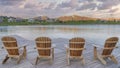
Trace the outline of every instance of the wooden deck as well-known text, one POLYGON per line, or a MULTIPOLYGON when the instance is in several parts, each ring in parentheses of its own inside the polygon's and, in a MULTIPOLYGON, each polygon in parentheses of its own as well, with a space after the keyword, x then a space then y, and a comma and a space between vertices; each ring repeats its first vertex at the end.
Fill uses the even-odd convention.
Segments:
POLYGON ((2 60, 3 60, 6 54, 6 51, 4 49, 0 49, 0 68, 120 68, 120 48, 117 48, 116 51, 115 49, 113 53, 116 57, 119 63, 117 64, 116 64, 111 61, 107 59, 106 58, 107 64, 108 65, 104 65, 98 60, 93 60, 93 45, 92 47, 93 42, 89 40, 86 41, 86 50, 84 52, 85 61, 85 65, 82 65, 80 60, 74 59, 76 60, 71 60, 71 65, 67 66, 66 57, 66 51, 64 45, 64 44, 68 44, 68 39, 64 39, 61 38, 57 39, 53 39, 53 43, 56 44, 55 53, 54 60, 53 64, 50 64, 50 62, 48 60, 44 59, 39 60, 38 64, 36 65, 35 66, 35 61, 37 54, 37 52, 35 48, 34 50, 35 45, 34 41, 23 40, 20 42, 22 42, 21 44, 25 42, 29 43, 28 44, 27 49, 27 59, 25 60, 23 60, 19 63, 21 64, 16 64, 16 59, 10 59, 4 64, 2 64, 2 60))

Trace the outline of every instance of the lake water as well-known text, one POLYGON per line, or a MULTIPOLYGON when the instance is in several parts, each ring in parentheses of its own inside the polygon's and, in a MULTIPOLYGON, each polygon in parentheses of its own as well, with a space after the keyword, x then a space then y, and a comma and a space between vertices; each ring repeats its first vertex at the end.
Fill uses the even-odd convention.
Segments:
POLYGON ((57 38, 65 38, 69 39, 75 37, 82 37, 86 39, 105 39, 109 37, 114 36, 120 37, 120 25, 51 25, 43 26, 39 26, 35 25, 37 26, 0 26, 0 38, 7 35, 17 35, 29 40, 33 40, 37 37, 42 36, 46 36, 52 38, 52 39, 57 38))
MULTIPOLYGON (((70 66, 69 65, 68 68, 74 67, 78 67, 81 66, 83 68, 87 68, 95 66, 95 67, 108 68, 112 68, 114 65, 114 68, 117 68, 120 64, 120 47, 115 49, 113 53, 113 54, 117 59, 119 63, 118 64, 118 65, 115 64, 109 60, 107 60, 108 64, 106 65, 98 64, 101 63, 97 61, 93 62, 93 48, 92 43, 98 44, 102 44, 100 45, 101 47, 104 43, 103 42, 109 37, 116 36, 120 38, 120 25, 63 25, 58 25, 52 26, 54 25, 50 25, 48 26, 0 26, 0 38, 4 36, 13 35, 16 37, 17 37, 18 42, 27 43, 27 58, 24 62, 24 59, 22 64, 22 61, 19 65, 15 65, 16 61, 11 61, 6 63, 6 65, 2 65, 0 62, 0 68, 16 68, 20 67, 29 68, 37 67, 39 68, 40 66, 44 68, 48 67, 53 68, 57 66, 55 65, 63 65, 59 67, 67 67, 67 66, 66 65, 67 62, 65 61, 66 55, 65 56, 66 50, 63 44, 68 44, 68 40, 71 38, 76 37, 81 37, 85 38, 86 41, 85 46, 86 49, 85 49, 83 54, 85 59, 86 65, 82 66, 84 65, 79 64, 79 62, 78 61, 74 63, 70 66), (40 61, 39 65, 35 66, 35 63, 34 63, 36 56, 38 56, 37 50, 33 48, 35 48, 35 38, 41 36, 46 36, 51 38, 53 44, 56 44, 56 47, 54 52, 55 56, 55 59, 52 65, 49 65, 47 61, 40 61), (20 40, 24 38, 27 39, 28 40, 20 40), (19 37, 20 35, 21 37, 19 37), (21 38, 22 36, 23 38, 21 38)), ((0 40, 0 59, 2 62, 4 58, 6 54, 6 53, 5 49, 2 49, 2 43, 0 40)), ((118 45, 120 46, 120 40, 118 45)))

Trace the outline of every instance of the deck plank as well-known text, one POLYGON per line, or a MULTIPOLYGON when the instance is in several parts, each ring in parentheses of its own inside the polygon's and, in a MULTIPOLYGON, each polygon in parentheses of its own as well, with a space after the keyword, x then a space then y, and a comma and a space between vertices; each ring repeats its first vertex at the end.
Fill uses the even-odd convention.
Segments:
MULTIPOLYGON (((54 38, 53 43, 56 44, 55 53, 53 64, 51 64, 50 65, 49 60, 39 60, 38 64, 36 66, 35 64, 35 60, 37 55, 38 55, 36 50, 32 47, 35 47, 34 41, 31 42, 30 40, 30 43, 28 43, 29 46, 27 48, 28 52, 27 50, 27 58, 26 60, 22 60, 19 65, 18 63, 17 66, 15 61, 17 60, 10 60, 5 64, 1 64, 1 63, 0 61, 0 67, 1 68, 17 68, 15 67, 20 68, 120 68, 120 48, 119 48, 115 50, 114 51, 113 53, 116 57, 118 61, 118 64, 114 64, 112 61, 108 60, 107 61, 107 65, 103 65, 99 60, 93 60, 93 48, 92 43, 94 42, 92 42, 88 40, 87 39, 86 46, 85 45, 86 49, 83 54, 85 58, 85 63, 87 64, 83 65, 82 65, 80 60, 71 60, 71 65, 69 66, 67 65, 66 58, 66 51, 64 47, 64 44, 69 44, 65 41, 68 41, 68 39, 57 39, 57 42, 56 39, 55 40, 54 38)), ((1 62, 4 58, 4 57, 6 53, 4 49, 0 50, 0 60, 1 62)))

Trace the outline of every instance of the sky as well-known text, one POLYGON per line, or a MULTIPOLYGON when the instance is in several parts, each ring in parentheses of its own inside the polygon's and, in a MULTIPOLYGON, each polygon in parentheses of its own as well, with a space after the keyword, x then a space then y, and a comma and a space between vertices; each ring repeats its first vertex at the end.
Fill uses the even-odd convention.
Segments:
POLYGON ((47 16, 51 18, 53 18, 63 16, 77 15, 90 17, 99 18, 108 18, 112 17, 116 18, 120 18, 120 0, 0 0, 0 15, 5 16, 13 16, 17 17, 30 18, 40 16, 47 16))

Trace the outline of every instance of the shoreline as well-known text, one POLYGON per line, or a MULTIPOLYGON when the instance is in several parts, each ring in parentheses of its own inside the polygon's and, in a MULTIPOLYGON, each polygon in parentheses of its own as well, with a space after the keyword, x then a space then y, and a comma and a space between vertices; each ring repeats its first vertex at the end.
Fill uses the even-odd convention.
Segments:
POLYGON ((0 23, 0 26, 15 26, 28 25, 34 25, 32 26, 37 25, 120 25, 120 21, 115 22, 117 21, 102 21, 104 22, 100 21, 93 21, 87 20, 85 21, 72 21, 58 22, 60 21, 52 22, 44 22, 46 21, 40 22, 26 22, 28 21, 22 22, 4 22, 0 23))
POLYGON ((15 27, 22 26, 53 26, 51 27, 56 26, 83 26, 92 25, 90 26, 94 25, 93 26, 95 25, 98 26, 96 25, 100 26, 104 25, 102 26, 107 25, 118 25, 119 27, 120 24, 79 24, 81 25, 76 24, 72 25, 74 24, 66 24, 68 25, 64 24, 59 25, 53 24, 49 24, 51 25, 0 25, 0 27, 5 26, 17 26, 15 27))
POLYGON ((60 26, 74 26, 87 25, 120 25, 120 23, 118 24, 54 24, 42 25, 39 24, 35 25, 37 24, 33 25, 34 24, 30 25, 0 25, 1 26, 57 26, 55 25, 60 26))

